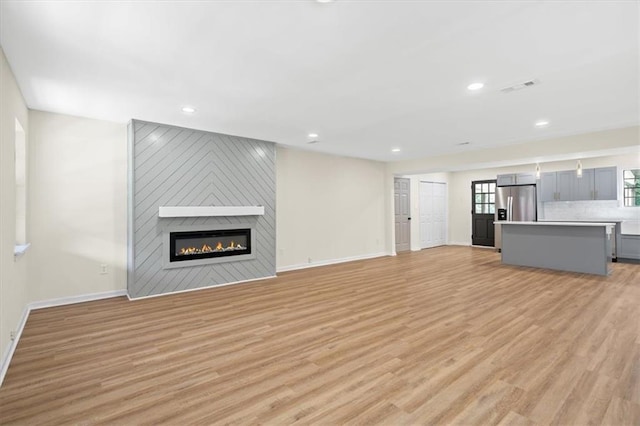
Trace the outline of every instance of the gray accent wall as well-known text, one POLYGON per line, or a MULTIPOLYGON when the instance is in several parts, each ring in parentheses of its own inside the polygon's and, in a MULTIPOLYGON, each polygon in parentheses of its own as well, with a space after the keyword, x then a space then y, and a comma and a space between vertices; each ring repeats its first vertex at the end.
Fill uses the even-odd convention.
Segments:
POLYGON ((134 120, 129 124, 129 186, 128 291, 130 298, 135 298, 275 276, 275 143, 134 120), (163 234, 173 228, 236 225, 251 224, 256 229, 255 259, 243 260, 210 265, 168 269, 163 269, 163 234), (175 218, 158 218, 159 206, 210 206, 248 206, 261 205, 265 207, 265 216, 175 218))

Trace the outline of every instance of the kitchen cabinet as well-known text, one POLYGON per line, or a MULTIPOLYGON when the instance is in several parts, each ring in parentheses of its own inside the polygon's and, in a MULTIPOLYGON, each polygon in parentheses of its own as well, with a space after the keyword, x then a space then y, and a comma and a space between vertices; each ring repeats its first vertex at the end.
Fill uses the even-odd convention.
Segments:
POLYGON ((617 177, 617 167, 606 167, 604 168, 596 168, 594 175, 594 199, 599 200, 617 200, 617 195, 618 180, 617 177))
POLYGON ((574 181, 573 194, 573 200, 589 200, 594 199, 594 169, 583 169, 583 176, 580 178, 576 177, 574 181))
POLYGON ((640 260, 640 235, 628 235, 622 234, 619 241, 618 246, 617 254, 618 258, 629 259, 633 259, 640 260))
POLYGON ((604 167, 606 168, 584 169, 582 177, 578 178, 575 170, 542 173, 539 186, 539 197, 541 202, 556 201, 608 200, 617 200, 617 167, 604 167))
POLYGON ((534 173, 515 173, 513 174, 503 174, 497 176, 497 186, 504 186, 523 185, 536 184, 536 179, 534 173))
POLYGON ((539 190, 539 194, 538 195, 541 202, 556 201, 557 176, 556 172, 549 172, 541 174, 540 182, 538 186, 539 190))
POLYGON ((541 174, 540 185, 540 192, 539 197, 542 202, 553 201, 569 201, 573 199, 573 180, 575 176, 575 171, 562 171, 560 172, 549 172, 541 174))
POLYGON ((574 182, 576 178, 576 171, 563 171, 557 172, 557 201, 574 201, 574 192, 573 190, 574 186, 574 182))

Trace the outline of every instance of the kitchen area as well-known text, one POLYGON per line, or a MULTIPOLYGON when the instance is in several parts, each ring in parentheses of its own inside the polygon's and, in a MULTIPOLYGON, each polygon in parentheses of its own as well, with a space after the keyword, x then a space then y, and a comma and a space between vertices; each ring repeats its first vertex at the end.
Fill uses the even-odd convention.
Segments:
POLYGON ((610 262, 640 262, 640 170, 621 170, 614 166, 583 169, 579 160, 575 169, 542 173, 537 165, 535 173, 515 173, 498 175, 495 199, 495 247, 500 253, 504 264, 535 267, 602 275, 610 274, 610 262))

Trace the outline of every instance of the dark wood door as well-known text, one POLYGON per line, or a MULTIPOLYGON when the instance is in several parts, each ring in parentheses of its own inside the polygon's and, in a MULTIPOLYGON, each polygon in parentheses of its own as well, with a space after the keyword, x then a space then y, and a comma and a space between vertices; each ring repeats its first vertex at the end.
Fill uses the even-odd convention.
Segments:
POLYGON ((495 211, 495 202, 496 180, 484 180, 480 181, 473 181, 471 187, 472 191, 472 245, 487 246, 493 247, 495 243, 495 233, 494 229, 495 211))

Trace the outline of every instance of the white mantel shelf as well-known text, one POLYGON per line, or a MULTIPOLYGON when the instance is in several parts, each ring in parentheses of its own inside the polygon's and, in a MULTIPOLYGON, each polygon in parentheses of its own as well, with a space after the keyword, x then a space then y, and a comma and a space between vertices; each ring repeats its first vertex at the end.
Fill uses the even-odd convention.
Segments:
POLYGON ((184 217, 208 217, 231 216, 239 216, 264 215, 264 206, 159 206, 159 217, 163 218, 184 217))

